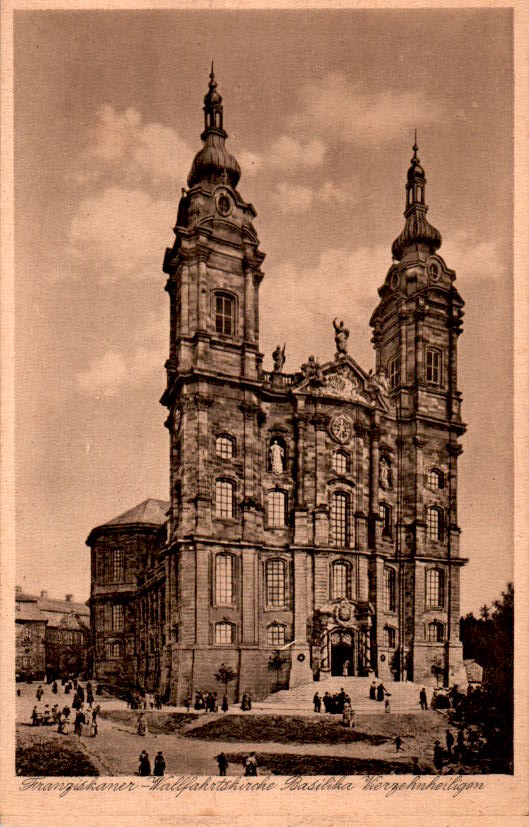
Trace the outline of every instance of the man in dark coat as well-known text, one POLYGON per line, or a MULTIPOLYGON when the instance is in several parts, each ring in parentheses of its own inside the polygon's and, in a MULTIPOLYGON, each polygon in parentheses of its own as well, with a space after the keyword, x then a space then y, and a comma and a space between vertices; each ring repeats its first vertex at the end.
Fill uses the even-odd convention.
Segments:
POLYGON ((376 700, 376 683, 377 682, 373 681, 370 686, 369 691, 369 699, 372 700, 376 700))
POLYGON ((321 697, 320 697, 318 692, 316 692, 313 698, 314 710, 318 714, 321 710, 321 697))
POLYGON ((224 694, 221 707, 222 711, 223 712, 227 712, 229 708, 227 696, 225 695, 224 694))
POLYGON ((377 686, 377 701, 380 702, 384 701, 385 692, 385 688, 382 682, 377 686))
POLYGON ((425 688, 423 687, 420 691, 419 696, 421 709, 423 710, 427 710, 428 708, 427 696, 425 688))
POLYGON ((225 754, 222 751, 216 758, 219 770, 219 776, 226 776, 226 771, 228 764, 228 760, 225 754))
POLYGON ((452 750, 454 743, 454 737, 452 733, 448 728, 446 731, 446 742, 448 757, 451 758, 452 754, 452 750))

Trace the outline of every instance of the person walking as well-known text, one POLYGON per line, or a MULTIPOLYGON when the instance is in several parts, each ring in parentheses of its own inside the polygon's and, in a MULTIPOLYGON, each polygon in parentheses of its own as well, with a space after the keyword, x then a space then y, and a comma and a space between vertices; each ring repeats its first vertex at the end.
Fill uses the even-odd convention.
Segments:
POLYGON ((402 744, 402 740, 398 734, 395 738, 395 742, 396 752, 398 753, 401 749, 402 744))
POLYGON ((216 755, 216 759, 218 766, 219 772, 219 776, 226 776, 226 770, 229 763, 227 758, 223 751, 217 757, 216 755))
POLYGON ((420 705, 422 710, 427 710, 428 708, 427 694, 426 693, 425 687, 423 687, 420 691, 419 695, 420 705))
POLYGON ((323 703, 325 710, 326 713, 330 713, 331 709, 332 697, 331 699, 330 692, 326 691, 323 698, 323 703))
POLYGON ((94 697, 91 685, 87 683, 86 692, 86 701, 89 707, 92 707, 94 701, 94 697))
POLYGON ((137 734, 140 736, 145 736, 146 730, 146 726, 144 718, 143 713, 140 713, 138 720, 137 729, 137 734))
POLYGON ((144 749, 139 756, 139 767, 138 774, 141 776, 150 776, 151 772, 151 766, 148 754, 144 749))
POLYGON ((38 722, 39 714, 38 716, 37 706, 35 705, 32 712, 31 716, 32 722, 32 726, 36 726, 38 722))
POLYGON ((378 702, 383 702, 384 700, 385 692, 385 688, 382 682, 380 682, 377 687, 376 694, 376 698, 378 702))
POLYGON ((57 694, 58 690, 57 682, 55 681, 53 681, 52 688, 52 692, 55 694, 57 694))
POLYGON ((228 712, 229 707, 228 702, 227 696, 225 694, 223 697, 221 708, 223 713, 228 712))
POLYGON ((164 776, 166 764, 162 751, 158 751, 155 757, 153 775, 156 776, 164 776))
POLYGON ((376 681, 373 681, 370 686, 369 691, 369 699, 372 700, 376 700, 376 681))
POLYGON ((391 712, 390 703, 389 693, 387 693, 385 700, 385 713, 389 713, 388 714, 391 712))
POLYGON ((452 756, 452 751, 454 743, 454 737, 452 733, 448 728, 446 731, 446 744, 448 756, 450 760, 452 756))
POLYGON ((320 697, 318 692, 316 692, 313 698, 314 710, 314 712, 319 713, 320 713, 321 709, 321 697, 320 697))
POLYGON ((415 775, 423 775, 422 770, 418 762, 418 760, 419 760, 417 756, 413 756, 412 759, 412 774, 415 775))
POLYGON ((74 734, 80 738, 82 733, 82 726, 85 722, 85 715, 79 708, 75 716, 74 729, 74 734))
POLYGON ((434 766, 439 773, 442 773, 442 770, 444 762, 444 758, 443 749, 441 745, 439 740, 435 740, 433 754, 433 758, 434 766))

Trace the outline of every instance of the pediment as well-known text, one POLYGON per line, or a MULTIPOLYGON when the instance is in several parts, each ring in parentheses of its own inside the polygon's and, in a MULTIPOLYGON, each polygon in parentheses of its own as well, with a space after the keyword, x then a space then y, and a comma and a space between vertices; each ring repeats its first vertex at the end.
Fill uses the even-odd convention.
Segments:
POLYGON ((348 355, 344 357, 320 366, 309 363, 302 368, 305 377, 296 388, 296 392, 309 392, 313 395, 335 398, 358 403, 372 407, 376 406, 377 400, 381 401, 382 407, 388 408, 387 400, 383 398, 385 394, 381 383, 377 383, 371 374, 368 374, 348 355))

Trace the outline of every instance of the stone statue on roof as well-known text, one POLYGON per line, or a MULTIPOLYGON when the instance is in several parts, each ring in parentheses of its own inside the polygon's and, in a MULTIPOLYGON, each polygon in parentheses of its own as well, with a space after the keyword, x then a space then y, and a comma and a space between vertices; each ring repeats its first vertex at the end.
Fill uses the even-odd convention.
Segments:
POLYGON ((286 360, 285 351, 286 353, 286 343, 281 350, 279 343, 276 348, 273 352, 272 356, 274 364, 274 372, 281 372, 283 367, 286 360))
POLYGON ((349 330, 345 327, 343 319, 338 324, 338 320, 336 317, 333 322, 335 333, 336 352, 335 357, 336 359, 344 357, 347 353, 347 340, 350 334, 349 330))

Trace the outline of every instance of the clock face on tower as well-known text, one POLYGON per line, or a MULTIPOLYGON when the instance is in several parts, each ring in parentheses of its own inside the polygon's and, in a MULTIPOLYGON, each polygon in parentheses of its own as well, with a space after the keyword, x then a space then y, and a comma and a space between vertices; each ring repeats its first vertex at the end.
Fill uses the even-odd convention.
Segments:
POLYGON ((330 424, 330 433, 333 438, 342 444, 348 443, 351 438, 353 427, 352 422, 349 417, 343 414, 339 414, 333 418, 330 424))

